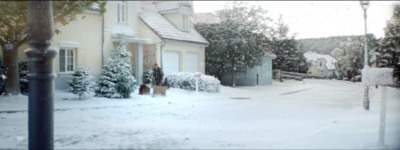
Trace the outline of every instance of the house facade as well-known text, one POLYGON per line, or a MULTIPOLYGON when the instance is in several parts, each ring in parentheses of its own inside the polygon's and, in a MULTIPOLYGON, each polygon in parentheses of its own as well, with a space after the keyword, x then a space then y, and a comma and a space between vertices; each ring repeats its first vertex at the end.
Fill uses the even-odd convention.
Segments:
MULTIPOLYGON (((67 82, 71 79, 73 71, 79 66, 82 65, 89 68, 94 76, 98 77, 101 73, 102 66, 106 64, 111 50, 114 48, 113 41, 120 39, 127 41, 127 50, 131 52, 146 40, 144 39, 137 38, 138 28, 137 17, 140 12, 140 2, 132 1, 108 1, 106 5, 106 11, 102 16, 95 6, 91 9, 87 10, 82 14, 77 16, 77 19, 64 26, 60 25, 55 27, 62 33, 54 35, 51 46, 59 51, 54 60, 54 70, 57 77, 55 80, 55 87, 59 90, 67 89, 68 85, 67 82)), ((137 63, 133 63, 135 57, 135 53, 132 53, 132 67, 133 69, 137 63)))
MULTIPOLYGON (((141 35, 145 38, 150 40, 149 44, 153 49, 149 49, 149 53, 156 53, 156 62, 161 65, 166 75, 175 72, 198 72, 205 73, 205 47, 208 46, 208 42, 195 30, 191 21, 193 14, 193 2, 189 1, 144 1, 142 4, 142 12, 139 16, 140 22, 139 26, 141 31, 146 34, 141 35)), ((150 65, 143 68, 145 69, 149 69, 150 65)))
POLYGON ((320 54, 313 52, 307 52, 303 54, 307 59, 308 64, 308 68, 309 68, 307 73, 313 75, 315 75, 325 77, 331 77, 332 75, 337 76, 337 74, 335 71, 335 63, 338 61, 332 57, 333 56, 320 54))
MULTIPOLYGON (((106 5, 106 12, 102 15, 98 12, 98 7, 94 6, 82 14, 77 16, 77 19, 65 26, 57 25, 56 29, 60 30, 61 34, 55 34, 51 43, 51 47, 57 50, 58 54, 54 60, 54 71, 56 75, 55 84, 56 89, 61 90, 67 89, 69 80, 71 79, 73 71, 80 65, 88 67, 93 75, 97 78, 101 73, 102 66, 106 64, 111 52, 114 48, 113 41, 120 39, 127 42, 126 49, 132 53, 131 60, 132 72, 139 84, 142 83, 142 75, 144 71, 151 68, 154 63, 158 63, 163 68, 166 75, 175 72, 199 72, 204 73, 205 47, 209 44, 193 27, 191 23, 191 19, 193 12, 193 3, 183 1, 179 2, 169 1, 165 2, 141 1, 108 1, 106 5)), ((20 58, 22 59, 26 58, 23 53, 20 58)))

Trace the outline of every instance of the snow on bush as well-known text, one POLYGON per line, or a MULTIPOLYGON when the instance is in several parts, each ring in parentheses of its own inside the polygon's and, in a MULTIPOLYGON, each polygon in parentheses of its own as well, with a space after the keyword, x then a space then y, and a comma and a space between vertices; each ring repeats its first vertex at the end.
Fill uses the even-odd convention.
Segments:
POLYGON ((84 97, 89 94, 92 83, 91 80, 93 78, 91 75, 90 71, 87 67, 79 66, 75 71, 73 75, 72 74, 72 79, 69 83, 69 92, 79 96, 79 99, 83 99, 81 98, 84 97))
POLYGON ((136 89, 137 83, 135 79, 131 74, 131 66, 129 57, 132 55, 126 49, 126 41, 118 40, 114 42, 116 47, 111 53, 111 58, 108 59, 109 64, 103 66, 101 75, 99 79, 95 88, 95 92, 96 96, 99 96, 111 98, 129 98, 131 93, 136 89))
POLYGON ((142 77, 143 83, 148 84, 150 84, 152 80, 152 77, 153 71, 154 70, 150 69, 144 72, 142 77))
POLYGON ((200 78, 196 77, 195 78, 195 73, 181 72, 177 73, 173 73, 169 75, 167 75, 165 81, 167 86, 170 87, 183 89, 193 91, 197 90, 196 89, 196 78, 198 78, 198 87, 200 92, 218 92, 219 90, 220 81, 217 79, 215 77, 201 74, 200 78))

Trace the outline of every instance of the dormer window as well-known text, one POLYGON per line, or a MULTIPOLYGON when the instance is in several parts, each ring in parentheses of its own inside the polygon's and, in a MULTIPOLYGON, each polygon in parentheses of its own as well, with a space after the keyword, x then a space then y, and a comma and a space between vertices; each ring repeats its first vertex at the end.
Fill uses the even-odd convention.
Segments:
POLYGON ((127 21, 127 6, 125 1, 120 1, 118 2, 117 11, 117 15, 118 23, 126 23, 127 21))
POLYGON ((182 15, 182 30, 185 31, 189 31, 189 26, 190 24, 188 15, 182 15))

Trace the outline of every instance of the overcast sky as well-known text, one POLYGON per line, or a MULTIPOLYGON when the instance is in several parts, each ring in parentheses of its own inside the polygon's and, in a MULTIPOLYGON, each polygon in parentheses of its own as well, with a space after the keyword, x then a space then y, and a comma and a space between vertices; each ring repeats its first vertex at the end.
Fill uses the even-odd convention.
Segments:
MULTIPOLYGON (((262 7, 270 12, 270 17, 277 19, 280 13, 283 15, 283 19, 289 26, 291 33, 298 32, 297 38, 305 38, 322 37, 346 35, 364 35, 364 24, 363 11, 360 5, 359 1, 246 1, 251 5, 261 5, 262 7)), ((383 36, 383 29, 386 25, 386 21, 392 16, 392 4, 399 2, 391 1, 370 1, 370 4, 367 10, 367 25, 368 33, 373 33, 378 38, 383 36)), ((223 8, 225 4, 232 1, 194 1, 194 9, 195 13, 213 12, 223 8)))

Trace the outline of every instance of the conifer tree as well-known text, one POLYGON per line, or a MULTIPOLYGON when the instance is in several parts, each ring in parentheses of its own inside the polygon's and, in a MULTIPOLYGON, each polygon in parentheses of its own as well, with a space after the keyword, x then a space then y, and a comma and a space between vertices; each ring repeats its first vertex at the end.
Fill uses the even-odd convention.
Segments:
POLYGON ((261 65, 263 62, 262 58, 266 46, 266 42, 268 39, 264 34, 270 30, 270 28, 267 24, 271 19, 265 15, 268 12, 260 7, 253 6, 249 6, 248 3, 240 2, 232 2, 225 6, 225 8, 216 12, 216 16, 221 19, 221 23, 211 24, 196 24, 195 27, 198 32, 209 42, 209 46, 206 49, 206 73, 214 76, 220 79, 224 76, 226 72, 231 72, 231 76, 232 86, 235 86, 236 82, 236 68, 240 66, 246 66, 252 68, 261 65))
POLYGON ((113 43, 116 47, 111 53, 111 58, 108 59, 108 64, 103 66, 102 72, 100 77, 95 88, 95 95, 104 97, 113 98, 129 98, 131 93, 136 89, 137 83, 135 79, 131 74, 131 66, 129 57, 131 56, 131 53, 126 50, 126 42, 122 40, 118 40, 113 43))
POLYGON ((73 76, 72 80, 70 81, 69 86, 70 86, 69 91, 76 95, 78 95, 80 100, 85 96, 89 94, 91 86, 91 81, 92 77, 90 72, 88 68, 81 66, 77 68, 72 76, 73 76))
POLYGON ((272 61, 273 69, 294 72, 306 73, 308 69, 307 60, 304 55, 304 51, 297 41, 295 39, 296 34, 290 35, 289 32, 289 27, 283 20, 281 15, 275 24, 275 27, 269 44, 267 45, 269 50, 270 50, 278 57, 272 61))
POLYGON ((385 36, 379 42, 379 44, 376 50, 377 58, 376 62, 378 67, 387 67, 394 68, 394 70, 393 77, 398 81, 396 81, 400 86, 400 4, 395 4, 393 10, 393 14, 391 19, 387 21, 387 24, 385 30, 385 36))

